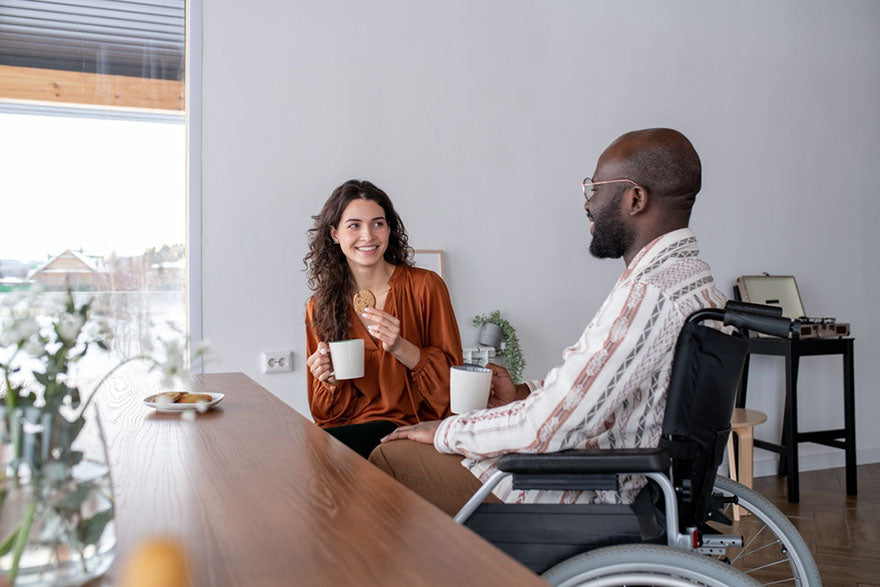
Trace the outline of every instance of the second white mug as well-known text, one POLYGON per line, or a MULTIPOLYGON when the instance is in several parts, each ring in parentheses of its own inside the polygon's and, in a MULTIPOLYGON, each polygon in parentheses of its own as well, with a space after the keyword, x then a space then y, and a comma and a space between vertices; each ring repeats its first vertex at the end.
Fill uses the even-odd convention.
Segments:
POLYGON ((490 392, 492 370, 475 365, 463 365, 461 366, 451 366, 450 371, 450 409, 453 413, 460 414, 468 411, 486 408, 490 392))

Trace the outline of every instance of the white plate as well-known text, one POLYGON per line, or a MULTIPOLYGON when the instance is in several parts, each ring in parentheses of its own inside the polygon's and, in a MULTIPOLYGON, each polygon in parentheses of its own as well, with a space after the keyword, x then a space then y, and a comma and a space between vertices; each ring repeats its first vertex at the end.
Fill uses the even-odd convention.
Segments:
MULTIPOLYGON (((154 394, 144 399, 144 404, 160 412, 175 412, 198 411, 201 404, 193 404, 161 403, 150 400, 157 394, 154 394)), ((212 399, 204 404, 204 410, 207 410, 218 404, 225 396, 223 393, 207 393, 212 399)))

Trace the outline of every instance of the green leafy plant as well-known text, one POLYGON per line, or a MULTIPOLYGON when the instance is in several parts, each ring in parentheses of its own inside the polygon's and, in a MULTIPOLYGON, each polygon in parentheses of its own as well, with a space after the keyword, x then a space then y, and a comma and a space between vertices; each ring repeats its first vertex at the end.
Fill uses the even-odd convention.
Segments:
POLYGON ((509 321, 502 317, 500 311, 496 310, 487 315, 478 315, 474 317, 472 323, 474 327, 479 328, 485 323, 490 323, 495 324, 501 328, 504 347, 501 353, 503 359, 504 365, 508 370, 514 382, 519 384, 522 380, 522 373, 526 363, 521 350, 515 328, 511 325, 509 321))
MULTIPOLYGON (((38 540, 77 550, 85 566, 85 548, 98 543, 114 515, 112 501, 107 508, 95 513, 84 509, 87 499, 103 489, 93 480, 77 480, 73 472, 85 455, 73 446, 86 424, 86 410, 100 388, 120 367, 133 361, 143 361, 163 375, 163 384, 173 383, 188 376, 185 366, 186 338, 182 334, 169 340, 160 339, 160 353, 133 356, 122 360, 103 377, 83 401, 74 367, 92 350, 108 351, 110 330, 101 318, 92 316, 93 300, 78 303, 70 288, 64 294, 43 295, 38 291, 0 306, 0 411, 3 415, 0 425, 0 448, 7 457, 4 470, 0 471, 0 509, 5 504, 8 490, 29 487, 27 501, 18 524, 0 541, 0 555, 13 554, 8 578, 13 584, 36 517, 47 521, 38 540), (23 450, 23 439, 36 425, 45 444, 51 442, 51 451, 23 450)), ((208 348, 203 345, 195 351, 197 356, 205 356, 208 348)))

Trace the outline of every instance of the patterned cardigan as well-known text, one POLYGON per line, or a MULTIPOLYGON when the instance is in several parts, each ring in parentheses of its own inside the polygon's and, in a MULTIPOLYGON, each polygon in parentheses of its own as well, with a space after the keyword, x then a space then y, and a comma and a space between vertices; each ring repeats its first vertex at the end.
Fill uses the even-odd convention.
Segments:
MULTIPOLYGON (((563 364, 550 370, 543 380, 529 382, 531 393, 527 398, 494 409, 478 410, 443 420, 435 436, 435 448, 440 452, 465 455, 462 464, 484 482, 494 471, 497 458, 506 453, 543 453, 582 448, 620 448, 657 447, 659 441, 676 340, 686 318, 698 308, 724 306, 725 296, 716 288, 708 264, 698 258, 699 250, 693 231, 686 228, 670 232, 649 243, 633 259, 578 340, 562 352, 563 364)), ((545 503, 631 503, 646 480, 641 476, 622 476, 619 493, 611 491, 512 490, 509 476, 493 492, 505 502, 545 503)))

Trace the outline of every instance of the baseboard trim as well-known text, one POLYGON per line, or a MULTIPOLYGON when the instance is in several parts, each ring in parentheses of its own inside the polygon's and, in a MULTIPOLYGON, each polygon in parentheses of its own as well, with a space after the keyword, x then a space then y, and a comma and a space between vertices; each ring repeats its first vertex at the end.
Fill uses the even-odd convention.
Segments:
MULTIPOLYGON (((814 470, 820 470, 845 467, 845 452, 838 449, 832 449, 826 452, 804 454, 804 447, 799 453, 799 471, 804 472, 814 470)), ((778 456, 774 454, 759 449, 755 451, 754 477, 759 477, 776 475, 777 471, 778 456)), ((880 448, 857 449, 857 465, 880 462, 880 448)))

